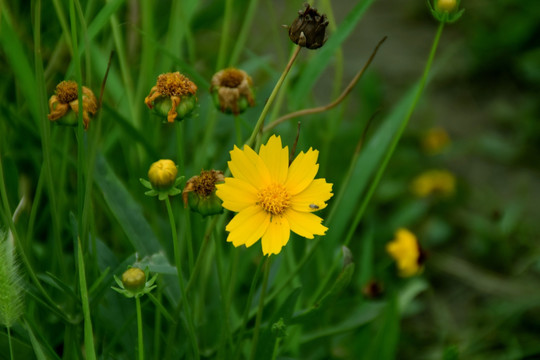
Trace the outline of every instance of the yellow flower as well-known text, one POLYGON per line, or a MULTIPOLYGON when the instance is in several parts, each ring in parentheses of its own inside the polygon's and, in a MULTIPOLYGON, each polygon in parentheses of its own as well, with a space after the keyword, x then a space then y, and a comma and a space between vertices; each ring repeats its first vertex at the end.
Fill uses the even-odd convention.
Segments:
POLYGON ((450 139, 448 133, 442 128, 430 128, 425 134, 422 139, 422 146, 425 152, 431 155, 434 155, 439 153, 450 144, 450 139))
POLYGON ((252 88, 252 79, 245 71, 234 68, 229 68, 217 72, 212 78, 210 91, 213 96, 214 103, 221 112, 230 113, 237 115, 245 111, 247 107, 251 107, 255 105, 252 88))
POLYGON ((414 276, 421 271, 424 260, 424 255, 420 247, 415 235, 405 228, 401 228, 396 231, 394 240, 386 245, 386 249, 389 255, 396 261, 400 277, 406 277, 414 276))
POLYGON ((413 181, 411 185, 411 190, 416 196, 425 197, 434 194, 445 196, 451 196, 455 192, 456 180, 454 175, 450 172, 446 170, 429 170, 417 176, 413 181))
MULTIPOLYGON (((61 120, 58 122, 67 125, 76 125, 78 120, 79 103, 78 96, 78 86, 76 82, 72 81, 62 81, 57 86, 54 94, 49 100, 49 106, 50 112, 47 117, 51 121, 61 120), (69 115, 69 110, 72 110, 74 114, 69 115)), ((90 122, 90 115, 94 116, 97 111, 97 101, 95 96, 89 88, 83 86, 82 89, 83 94, 82 98, 83 102, 83 125, 85 130, 87 130, 90 122)))
POLYGON ((225 228, 229 233, 227 240, 237 247, 244 244, 247 248, 261 239, 263 255, 278 254, 287 243, 292 231, 303 237, 312 239, 315 235, 324 235, 327 229, 322 223, 322 219, 311 212, 327 207, 326 201, 332 197, 332 186, 323 179, 314 179, 319 167, 317 163, 318 151, 310 148, 306 153, 301 152, 289 167, 289 156, 288 147, 282 148, 281 137, 273 135, 266 144, 261 146, 258 154, 246 145, 242 150, 236 147, 230 152, 231 158, 228 165, 233 177, 226 177, 224 184, 217 184, 217 196, 223 200, 223 207, 234 212, 238 212, 225 228))
POLYGON ((166 159, 162 159, 152 164, 148 172, 148 177, 151 184, 155 189, 160 190, 166 190, 172 187, 175 183, 178 170, 176 166, 172 160, 166 159))
POLYGON ((191 112, 195 108, 196 102, 195 94, 197 90, 197 86, 185 76, 177 72, 158 75, 156 86, 152 87, 150 93, 145 99, 145 104, 151 109, 159 115, 167 117, 167 121, 171 123, 176 119, 180 121, 191 112))

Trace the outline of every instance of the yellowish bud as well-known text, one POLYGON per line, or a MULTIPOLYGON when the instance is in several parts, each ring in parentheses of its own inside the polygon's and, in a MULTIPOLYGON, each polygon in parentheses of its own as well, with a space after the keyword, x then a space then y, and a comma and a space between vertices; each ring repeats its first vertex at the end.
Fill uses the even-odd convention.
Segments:
POLYGON ((122 275, 122 283, 124 286, 124 288, 132 292, 137 292, 141 290, 145 287, 146 281, 146 276, 144 271, 139 268, 133 267, 125 271, 122 275))
POLYGON ((454 11, 456 8, 457 4, 456 0, 437 0, 435 5, 437 10, 440 11, 445 11, 449 13, 454 11))
POLYGON ((175 164, 172 160, 166 159, 162 159, 152 164, 148 172, 148 177, 151 184, 156 190, 166 190, 171 188, 175 183, 178 170, 175 164))

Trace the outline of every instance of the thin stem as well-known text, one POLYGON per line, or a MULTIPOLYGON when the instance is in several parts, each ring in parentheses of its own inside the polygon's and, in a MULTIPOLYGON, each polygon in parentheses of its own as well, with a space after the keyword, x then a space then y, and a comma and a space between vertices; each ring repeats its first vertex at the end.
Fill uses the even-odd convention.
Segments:
POLYGON ((239 357, 241 350, 241 345, 243 338, 244 333, 249 319, 251 305, 254 293, 255 293, 256 286, 260 272, 264 263, 263 261, 260 261, 252 281, 248 295, 245 308, 244 307, 243 319, 242 324, 239 330, 238 336, 238 340, 235 348, 235 354, 233 359, 237 359, 239 357))
POLYGON ((229 35, 231 24, 233 9, 233 0, 226 0, 225 3, 224 17, 223 24, 221 32, 221 38, 219 51, 217 61, 216 68, 216 72, 223 68, 227 61, 225 60, 227 55, 226 52, 229 47, 229 43, 230 35, 229 35))
POLYGON ((386 35, 378 44, 375 48, 373 52, 368 60, 363 67, 355 76, 340 95, 332 102, 326 105, 318 107, 296 111, 285 115, 277 119, 265 127, 264 126, 263 132, 269 131, 281 123, 289 119, 301 116, 324 112, 335 107, 341 103, 352 90, 358 82, 365 72, 371 63, 375 56, 379 48, 386 39, 386 35))
MULTIPOLYGON (((161 323, 162 323, 161 311, 155 311, 154 322, 154 346, 153 359, 160 359, 160 350, 162 327, 161 323)), ((163 293, 161 281, 159 281, 157 289, 157 299, 153 296, 149 299, 157 306, 158 303, 161 307, 162 295, 162 291, 163 293)), ((150 293, 147 295, 151 295, 150 293)))
POLYGON ((137 319, 138 337, 138 359, 140 360, 144 360, 144 351, 143 336, 142 321, 142 317, 140 300, 139 296, 135 298, 136 304, 137 319))
POLYGON ((250 32, 250 28, 253 21, 254 15, 257 8, 258 0, 250 0, 247 10, 244 14, 243 17, 244 20, 240 32, 234 42, 234 47, 230 58, 229 65, 234 66, 238 61, 241 52, 245 47, 246 40, 250 32))
POLYGON ((251 353, 250 357, 252 360, 255 359, 256 352, 257 346, 260 330, 260 326, 262 318, 262 315, 264 307, 265 298, 269 275, 270 265, 270 256, 268 256, 265 261, 265 265, 263 283, 260 297, 259 301, 258 310, 256 318, 255 327, 253 337, 251 353))
POLYGON ((190 338, 192 345, 195 358, 198 359, 200 358, 198 346, 197 341, 195 337, 195 329, 193 321, 193 314, 189 308, 189 304, 188 300, 186 296, 186 290, 182 273, 182 269, 180 251, 178 244, 177 234, 174 216, 169 198, 168 196, 165 200, 169 217, 170 225, 172 234, 173 242, 173 248, 175 261, 175 265, 177 269, 177 273, 182 299, 184 300, 184 304, 183 308, 187 321, 189 329, 188 334, 190 338))
POLYGON ((246 143, 246 145, 251 146, 255 143, 255 139, 262 127, 267 114, 277 95, 284 81, 299 53, 301 49, 301 46, 296 46, 295 50, 292 55, 288 63, 275 86, 270 95, 262 111, 250 137, 246 143))
POLYGON ((11 333, 11 327, 8 326, 7 328, 8 342, 9 346, 10 358, 12 360, 14 359, 13 352, 12 344, 11 333))
POLYGON ((95 360, 96 358, 92 326, 88 294, 85 271, 83 252, 82 253, 81 242, 80 237, 77 237, 77 243, 78 261, 77 261, 79 277, 79 285, 80 289, 84 321, 84 340, 86 359, 95 360))

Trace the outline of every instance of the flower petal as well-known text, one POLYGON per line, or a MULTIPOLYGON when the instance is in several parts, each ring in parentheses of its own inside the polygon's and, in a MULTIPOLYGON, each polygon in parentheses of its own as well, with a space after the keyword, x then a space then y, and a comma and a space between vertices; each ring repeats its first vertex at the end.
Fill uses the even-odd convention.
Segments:
POLYGON ((333 194, 332 191, 332 184, 327 182, 324 178, 316 179, 304 190, 291 198, 291 205, 292 209, 302 212, 312 212, 320 210, 328 206, 325 202, 331 198, 333 194))
POLYGON ((321 218, 311 213, 300 212, 290 209, 285 212, 285 216, 289 223, 291 230, 301 236, 312 239, 316 235, 324 235, 327 229, 328 228, 321 224, 322 220, 321 218))
POLYGON ((306 153, 302 152, 298 155, 290 166, 287 179, 285 184, 291 195, 295 195, 306 189, 313 180, 318 170, 319 166, 317 163, 318 151, 310 148, 306 153))
POLYGON ((229 223, 226 228, 230 233, 227 239, 228 242, 232 242, 235 247, 245 244, 248 247, 254 244, 264 234, 268 227, 270 220, 270 215, 264 211, 259 205, 253 205, 239 212, 229 223))
POLYGON ((227 162, 233 176, 233 177, 245 180, 257 189, 267 186, 270 182, 270 177, 268 169, 259 155, 254 152, 249 146, 245 145, 243 151, 234 145, 234 149, 230 152, 231 156, 231 161, 227 162))
POLYGON ((235 178, 225 178, 225 183, 215 185, 217 189, 216 194, 223 202, 222 206, 230 211, 239 212, 251 205, 255 205, 257 198, 257 190, 249 183, 243 180, 235 178))
POLYGON ((260 156, 268 168, 272 182, 284 184, 287 178, 288 172, 289 162, 288 147, 282 148, 281 138, 278 136, 272 135, 269 139, 266 145, 261 145, 259 152, 259 156, 260 156))
POLYGON ((273 254, 278 254, 283 246, 285 246, 288 241, 290 237, 290 228, 288 220, 282 216, 273 216, 269 224, 267 229, 262 238, 262 250, 264 255, 273 254))

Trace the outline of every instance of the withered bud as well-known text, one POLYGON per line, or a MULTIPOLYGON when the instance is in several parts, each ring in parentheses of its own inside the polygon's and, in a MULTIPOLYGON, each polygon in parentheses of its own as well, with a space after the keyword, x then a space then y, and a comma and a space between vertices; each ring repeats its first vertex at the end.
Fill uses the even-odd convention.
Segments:
POLYGON ((305 10, 300 10, 298 18, 295 19, 289 29, 289 36, 292 41, 302 47, 305 47, 309 49, 316 49, 322 47, 326 41, 327 37, 326 32, 326 28, 329 22, 324 14, 320 15, 316 9, 309 6, 309 4, 305 3, 305 10))
POLYGON ((191 210, 199 213, 204 216, 212 215, 220 213, 223 211, 222 202, 216 195, 216 184, 224 182, 224 176, 221 171, 213 170, 202 170, 199 176, 194 176, 188 180, 182 194, 185 207, 189 204, 191 210))

